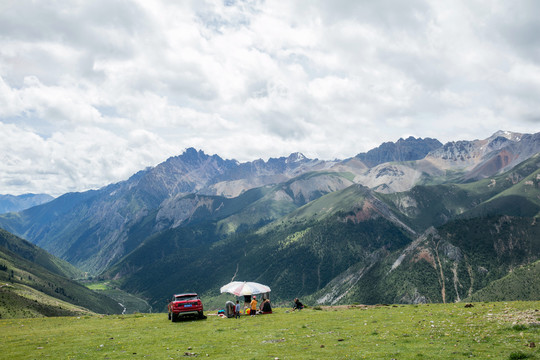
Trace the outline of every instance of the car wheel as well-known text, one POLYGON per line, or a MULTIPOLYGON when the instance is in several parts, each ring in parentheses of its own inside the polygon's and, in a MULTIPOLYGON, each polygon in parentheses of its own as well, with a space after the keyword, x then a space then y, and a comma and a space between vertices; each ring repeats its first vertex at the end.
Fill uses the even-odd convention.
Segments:
POLYGON ((205 318, 203 312, 204 311, 199 311, 198 313, 198 317, 201 319, 205 318))
POLYGON ((172 313, 171 316, 171 320, 172 322, 176 322, 178 318, 176 314, 174 313, 172 313))
POLYGON ((171 314, 169 311, 168 316, 168 320, 171 320, 171 314))

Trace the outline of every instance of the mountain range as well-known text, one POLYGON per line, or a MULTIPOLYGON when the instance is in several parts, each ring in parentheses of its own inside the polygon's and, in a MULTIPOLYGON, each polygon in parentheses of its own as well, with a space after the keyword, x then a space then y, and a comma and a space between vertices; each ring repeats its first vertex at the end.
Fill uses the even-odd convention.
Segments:
POLYGON ((215 296, 221 285, 235 279, 258 281, 270 285, 274 298, 284 300, 299 296, 317 304, 446 302, 466 299, 518 267, 532 263, 540 258, 540 224, 536 223, 540 212, 540 134, 521 134, 501 131, 484 140, 441 143, 436 139, 407 137, 344 160, 309 159, 297 152, 285 157, 241 163, 191 149, 158 165, 141 171, 124 181, 91 191, 66 194, 46 203, 19 212, 0 215, 0 227, 26 239, 86 272, 114 281, 120 288, 145 298, 158 311, 163 310, 163 300, 173 293, 187 290, 215 296))
POLYGON ((54 198, 47 194, 25 194, 16 196, 12 195, 4 195, 0 194, 0 214, 11 212, 16 212, 24 210, 34 206, 40 205, 47 202, 52 200, 54 198))

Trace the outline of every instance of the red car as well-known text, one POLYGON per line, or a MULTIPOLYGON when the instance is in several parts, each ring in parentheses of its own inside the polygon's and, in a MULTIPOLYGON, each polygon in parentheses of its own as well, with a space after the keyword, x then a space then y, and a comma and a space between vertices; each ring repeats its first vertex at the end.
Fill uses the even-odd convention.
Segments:
POLYGON ((188 315, 194 315, 200 318, 205 318, 203 311, 203 305, 199 297, 196 293, 186 293, 184 294, 177 294, 173 296, 172 301, 168 305, 168 317, 172 322, 176 322, 181 316, 188 315))

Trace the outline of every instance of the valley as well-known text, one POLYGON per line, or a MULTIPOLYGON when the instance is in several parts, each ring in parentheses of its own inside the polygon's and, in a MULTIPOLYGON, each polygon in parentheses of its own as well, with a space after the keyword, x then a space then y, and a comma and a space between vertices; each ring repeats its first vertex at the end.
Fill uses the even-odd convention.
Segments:
MULTIPOLYGON (((101 313, 119 313, 118 303, 132 302, 134 311, 163 312, 170 294, 177 292, 194 291, 210 299, 219 299, 219 287, 233 279, 255 281, 270 285, 274 302, 285 303, 298 296, 314 306, 349 304, 401 304, 448 303, 478 299, 491 300, 488 289, 499 280, 514 284, 530 280, 521 269, 540 261, 540 134, 497 133, 484 140, 450 142, 444 145, 433 139, 400 139, 349 159, 328 161, 308 158, 297 152, 286 157, 242 163, 191 149, 154 167, 140 171, 124 181, 95 190, 66 194, 46 203, 19 212, 0 215, 0 228, 48 251, 65 270, 62 276, 81 279, 82 271, 96 283, 115 285, 96 292, 112 297, 115 309, 96 310, 101 313)), ((11 271, 23 271, 22 262, 11 257, 3 264, 8 283, 11 271)), ((521 300, 537 300, 540 295, 533 286, 521 300)), ((518 294, 497 294, 497 301, 518 300, 518 294)), ((31 285, 19 272, 18 283, 31 285)))

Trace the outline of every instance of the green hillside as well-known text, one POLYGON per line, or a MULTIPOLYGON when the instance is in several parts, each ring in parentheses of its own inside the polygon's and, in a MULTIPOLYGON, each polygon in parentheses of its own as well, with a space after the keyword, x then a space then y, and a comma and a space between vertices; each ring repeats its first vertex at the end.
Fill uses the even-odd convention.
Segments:
MULTIPOLYGON (((478 218, 452 221, 436 229, 432 228, 406 247, 383 256, 369 266, 358 264, 350 268, 331 282, 324 288, 312 294, 309 298, 314 303, 346 304, 356 302, 366 304, 389 303, 422 303, 463 301, 474 293, 508 274, 510 270, 540 259, 540 225, 531 218, 514 218, 505 216, 499 217, 494 216, 487 218, 478 218)), ((485 300, 491 300, 488 296, 485 300)))
MULTIPOLYGON (((524 174, 516 175, 516 172, 510 172, 501 180, 512 184, 496 194, 492 197, 469 211, 465 216, 469 217, 480 216, 484 216, 492 214, 503 214, 515 216, 521 216, 536 217, 540 216, 540 169, 536 168, 537 169, 528 175, 524 174)), ((534 169, 527 166, 523 166, 527 169, 534 169)), ((540 161, 536 158, 531 160, 540 161)))
POLYGON ((230 281, 232 277, 265 283, 276 289, 275 299, 288 299, 309 294, 322 288, 331 280, 352 265, 361 262, 371 262, 378 252, 382 254, 401 248, 410 242, 409 233, 382 217, 365 218, 362 222, 348 221, 343 217, 338 216, 322 221, 302 221, 284 222, 260 232, 252 231, 238 233, 218 241, 215 237, 216 223, 199 224, 195 227, 182 227, 165 231, 146 240, 143 244, 104 275, 111 278, 118 278, 122 288, 127 291, 147 298, 157 312, 164 309, 164 300, 173 292, 194 291, 201 293, 209 292, 218 295, 220 286, 230 281))
POLYGON ((360 185, 353 185, 343 190, 330 193, 310 203, 287 215, 276 224, 287 222, 294 222, 310 220, 323 220, 330 216, 334 215, 338 212, 350 212, 362 205, 364 202, 365 198, 371 196, 372 192, 368 189, 360 185))
POLYGON ((469 218, 493 215, 525 216, 530 217, 539 215, 540 209, 540 155, 535 155, 504 174, 473 182, 465 183, 450 183, 438 185, 419 185, 408 191, 399 193, 387 194, 379 194, 378 196, 394 209, 394 213, 416 230, 421 232, 432 226, 439 226, 455 218, 469 218))
MULTIPOLYGON (((50 316, 71 315, 89 310, 97 313, 120 313, 123 309, 118 303, 108 297, 101 295, 90 290, 80 284, 61 275, 52 272, 38 263, 27 260, 4 246, 0 246, 0 279, 2 298, 0 309, 2 317, 16 317, 21 315, 30 316, 50 316)), ((15 250, 22 249, 33 249, 33 245, 27 244, 24 240, 14 237, 8 233, 2 231, 2 236, 6 237, 11 245, 18 244, 15 250)), ((37 256, 38 260, 43 260, 40 249, 37 256)), ((46 266, 52 263, 46 262, 46 266)))
POLYGON ((0 286, 0 319, 17 318, 52 317, 63 316, 72 316, 91 315, 95 313, 87 309, 70 303, 48 295, 29 286, 17 283, 3 283, 0 286))
MULTIPOLYGON (((236 207, 237 211, 227 216, 222 217, 218 224, 220 232, 225 234, 229 234, 239 231, 243 231, 247 228, 259 227, 263 225, 274 221, 295 212, 298 208, 309 203, 316 202, 318 199, 340 191, 342 188, 346 188, 352 183, 351 179, 352 175, 348 173, 320 172, 310 172, 294 178, 281 184, 260 188, 266 190, 264 196, 251 203, 245 203, 243 208, 236 207)), ((243 198, 242 194, 239 198, 243 198)))
POLYGON ((65 261, 57 258, 40 248, 0 228, 0 247, 7 249, 27 260, 41 266, 53 273, 58 275, 70 278, 79 278, 83 275, 82 271, 65 261))
POLYGON ((535 261, 537 262, 516 268, 510 273, 504 277, 498 280, 492 282, 465 300, 467 301, 501 301, 524 300, 540 300, 540 261, 535 261))
POLYGON ((452 221, 439 228, 439 234, 443 240, 460 249, 463 254, 463 258, 473 267, 474 285, 473 291, 477 291, 494 281, 506 275, 512 269, 535 261, 540 258, 540 224, 535 218, 519 217, 514 217, 503 215, 452 221))

